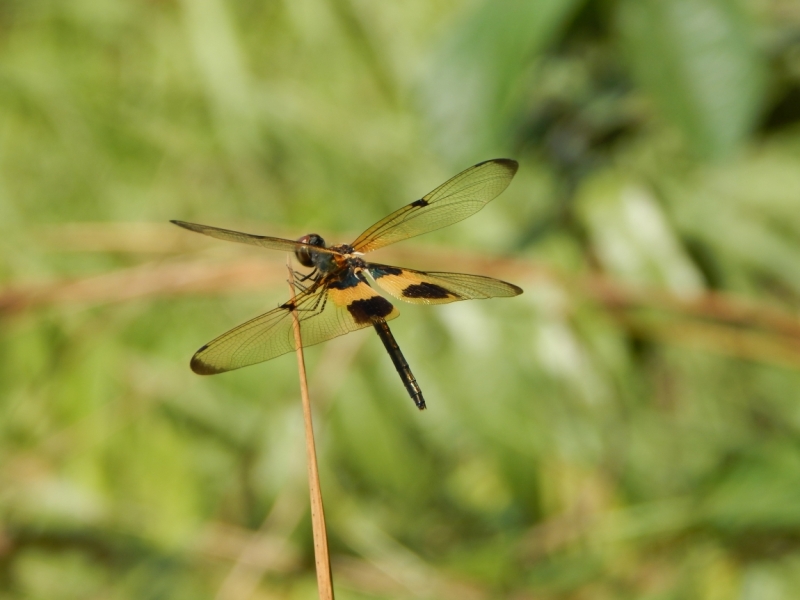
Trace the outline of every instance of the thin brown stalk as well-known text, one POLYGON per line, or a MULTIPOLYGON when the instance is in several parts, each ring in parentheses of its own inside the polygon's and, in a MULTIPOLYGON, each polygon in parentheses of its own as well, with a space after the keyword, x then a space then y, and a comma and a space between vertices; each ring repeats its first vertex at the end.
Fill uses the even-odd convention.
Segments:
MULTIPOLYGON (((332 573, 329 554, 323 505, 316 452, 310 402, 299 320, 297 310, 292 310, 293 325, 299 374, 299 378, 304 419, 308 468, 311 513, 317 581, 320 600, 333 600, 334 596, 332 580, 332 573)), ((293 303, 295 299, 294 270, 287 264, 292 300, 293 303)))

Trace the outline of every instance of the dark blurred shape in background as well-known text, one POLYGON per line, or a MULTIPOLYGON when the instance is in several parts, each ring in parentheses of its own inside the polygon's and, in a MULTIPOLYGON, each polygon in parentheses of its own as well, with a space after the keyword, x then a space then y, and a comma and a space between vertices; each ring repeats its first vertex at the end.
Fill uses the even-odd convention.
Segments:
POLYGON ((398 245, 375 259, 421 268, 482 273, 515 282, 526 290, 520 298, 425 308, 403 305, 392 327, 427 396, 429 412, 417 414, 373 334, 356 333, 308 350, 338 598, 534 599, 677 598, 764 600, 796 598, 800 580, 800 5, 796 0, 557 0, 445 2, 162 0, 2 0, 0 12, 0 596, 11 599, 306 598, 315 594, 301 421, 293 356, 209 380, 191 374, 188 358, 206 340, 286 299, 284 256, 195 237, 166 223, 175 218, 294 238, 313 231, 339 243, 473 163, 502 155, 520 160, 521 170, 507 192, 484 211, 459 225, 398 245))

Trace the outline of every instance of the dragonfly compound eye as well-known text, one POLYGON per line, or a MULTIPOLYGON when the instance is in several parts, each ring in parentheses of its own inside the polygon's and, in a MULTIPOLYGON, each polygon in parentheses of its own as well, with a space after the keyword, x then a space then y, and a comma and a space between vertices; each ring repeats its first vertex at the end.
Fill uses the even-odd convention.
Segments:
MULTIPOLYGON (((314 267, 313 256, 313 250, 307 246, 299 247, 295 250, 296 259, 305 267, 314 267)), ((325 243, 322 237, 317 234, 308 234, 298 239, 297 241, 312 246, 323 248, 325 247, 325 243)))

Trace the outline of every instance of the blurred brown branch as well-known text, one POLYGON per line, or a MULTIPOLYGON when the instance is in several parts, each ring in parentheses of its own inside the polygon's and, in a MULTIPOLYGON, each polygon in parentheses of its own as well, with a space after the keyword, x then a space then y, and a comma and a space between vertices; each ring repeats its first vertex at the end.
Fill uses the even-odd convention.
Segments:
POLYGON ((91 306, 146 298, 193 294, 235 292, 262 289, 265 283, 280 281, 280 267, 276 262, 247 259, 240 260, 217 263, 209 260, 184 260, 161 264, 148 264, 79 279, 15 285, 0 289, 0 315, 7 315, 29 309, 51 306, 68 305, 91 306))
MULTIPOLYGON (((770 304, 748 300, 729 293, 707 292, 685 299, 661 289, 638 288, 603 275, 576 276, 558 272, 529 260, 492 258, 470 252, 418 245, 411 249, 400 248, 385 252, 380 261, 437 269, 490 274, 517 282, 548 281, 569 291, 574 299, 594 302, 605 308, 634 334, 657 341, 685 345, 730 356, 800 368, 800 320, 794 314, 770 304), (641 314, 642 310, 658 311, 658 320, 641 314)), ((283 257, 276 253, 260 253, 257 257, 251 248, 232 244, 223 245, 199 236, 192 237, 168 225, 71 224, 45 230, 39 234, 42 242, 53 251, 160 253, 166 255, 138 266, 72 280, 10 285, 0 291, 0 317, 40 307, 69 305, 90 306, 147 298, 182 295, 234 293, 263 289, 283 281, 283 257)))

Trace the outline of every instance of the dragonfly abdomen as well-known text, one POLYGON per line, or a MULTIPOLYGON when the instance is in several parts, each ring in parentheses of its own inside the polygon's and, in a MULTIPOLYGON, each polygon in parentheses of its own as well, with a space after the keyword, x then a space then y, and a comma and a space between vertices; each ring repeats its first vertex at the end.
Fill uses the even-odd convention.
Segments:
POLYGON ((374 327, 384 345, 410 396, 419 410, 424 410, 426 406, 421 390, 414 377, 407 362, 404 357, 386 321, 382 320, 374 321, 374 327))

